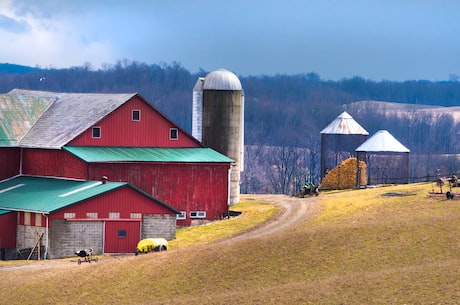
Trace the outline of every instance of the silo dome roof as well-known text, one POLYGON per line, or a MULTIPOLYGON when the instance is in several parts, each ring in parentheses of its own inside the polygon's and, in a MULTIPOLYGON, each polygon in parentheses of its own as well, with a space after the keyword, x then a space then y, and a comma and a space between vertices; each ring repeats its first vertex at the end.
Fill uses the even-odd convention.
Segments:
POLYGON ((224 69, 220 69, 215 71, 211 72, 205 77, 203 89, 206 90, 228 90, 241 91, 242 87, 241 83, 237 76, 233 73, 224 69))

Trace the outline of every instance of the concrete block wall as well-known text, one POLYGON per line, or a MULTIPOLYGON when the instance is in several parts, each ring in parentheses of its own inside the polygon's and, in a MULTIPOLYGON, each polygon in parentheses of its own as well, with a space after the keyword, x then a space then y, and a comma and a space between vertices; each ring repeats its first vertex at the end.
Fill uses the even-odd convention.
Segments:
POLYGON ((46 228, 43 227, 31 226, 18 225, 17 228, 17 235, 16 233, 17 239, 17 249, 19 250, 23 249, 32 248, 36 245, 38 236, 37 234, 43 234, 43 237, 41 242, 42 246, 46 244, 46 228))
POLYGON ((52 220, 50 231, 49 233, 50 237, 50 243, 48 251, 48 258, 59 258, 76 256, 75 253, 82 249, 93 249, 93 254, 101 254, 103 250, 103 221, 76 221, 52 220))
POLYGON ((163 215, 155 214, 154 215, 146 214, 143 218, 143 222, 141 230, 141 239, 150 238, 157 238, 159 237, 164 238, 167 240, 171 240, 176 238, 176 215, 167 214, 163 215))

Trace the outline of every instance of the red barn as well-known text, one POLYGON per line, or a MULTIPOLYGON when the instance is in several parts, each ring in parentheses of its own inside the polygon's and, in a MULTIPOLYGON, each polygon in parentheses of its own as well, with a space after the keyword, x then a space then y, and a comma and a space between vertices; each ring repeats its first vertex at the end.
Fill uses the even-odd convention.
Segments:
POLYGON ((3 259, 27 258, 34 248, 39 245, 42 256, 53 258, 71 256, 80 250, 91 248, 96 253, 134 253, 138 240, 153 236, 161 236, 167 239, 175 239, 176 217, 179 211, 126 183, 120 183, 100 181, 83 181, 55 178, 22 176, 0 182, 0 220, 2 224, 0 235, 1 254, 3 259), (42 241, 38 243, 38 236, 43 236, 42 241))
POLYGON ((109 181, 126 182, 182 212, 177 221, 179 225, 191 225, 195 219, 200 221, 220 219, 228 211, 229 189, 229 175, 234 160, 206 147, 159 112, 138 94, 97 94, 59 93, 19 90, 15 89, 5 95, 1 95, 2 106, 0 113, 0 180, 19 175, 46 176, 88 180, 98 180, 103 176, 108 177, 109 181))

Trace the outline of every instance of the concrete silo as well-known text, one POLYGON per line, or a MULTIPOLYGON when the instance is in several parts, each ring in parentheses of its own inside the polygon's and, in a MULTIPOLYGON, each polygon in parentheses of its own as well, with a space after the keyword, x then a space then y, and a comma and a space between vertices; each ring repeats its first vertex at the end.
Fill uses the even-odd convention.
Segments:
POLYGON ((204 145, 213 149, 235 160, 235 162, 229 174, 230 180, 229 203, 231 205, 238 203, 240 194, 240 173, 243 169, 244 129, 244 96, 241 83, 237 76, 231 72, 223 69, 219 69, 208 74, 204 78, 200 77, 197 81, 193 90, 193 102, 192 133, 194 137, 201 141, 204 145))

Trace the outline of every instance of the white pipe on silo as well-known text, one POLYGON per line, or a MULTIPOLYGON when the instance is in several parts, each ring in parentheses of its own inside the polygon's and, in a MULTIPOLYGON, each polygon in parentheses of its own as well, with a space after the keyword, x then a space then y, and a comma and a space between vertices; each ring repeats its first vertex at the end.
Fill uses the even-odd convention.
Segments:
POLYGON ((192 112, 192 136, 201 142, 202 140, 202 126, 203 92, 204 77, 199 77, 193 89, 192 112))

